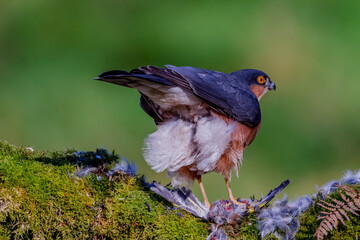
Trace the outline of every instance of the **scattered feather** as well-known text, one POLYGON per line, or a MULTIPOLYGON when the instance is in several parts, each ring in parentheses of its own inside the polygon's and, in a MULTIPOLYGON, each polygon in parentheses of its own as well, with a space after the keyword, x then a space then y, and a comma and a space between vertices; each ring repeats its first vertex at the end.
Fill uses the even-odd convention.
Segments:
POLYGON ((103 175, 107 176, 111 179, 117 174, 125 174, 135 176, 137 170, 134 163, 122 157, 122 161, 116 163, 112 169, 108 170, 107 165, 114 161, 118 161, 118 156, 114 155, 113 153, 109 153, 105 148, 101 148, 96 150, 96 152, 90 151, 91 152, 78 151, 72 154, 75 158, 75 163, 82 166, 75 174, 79 177, 85 177, 92 173, 96 174, 97 180, 101 181, 103 175))
MULTIPOLYGON (((340 188, 341 197, 343 202, 332 198, 330 203, 323 201, 318 205, 325 209, 318 218, 321 222, 319 227, 314 236, 318 239, 322 239, 329 232, 336 228, 339 221, 343 224, 350 219, 348 214, 358 215, 360 208, 360 199, 359 192, 354 192, 344 185, 352 185, 360 183, 360 170, 356 172, 348 171, 344 174, 343 179, 330 181, 322 186, 317 193, 301 197, 293 201, 289 202, 286 196, 281 200, 276 201, 272 206, 266 208, 262 208, 268 203, 282 190, 288 185, 289 181, 285 181, 277 188, 272 191, 265 197, 258 201, 253 199, 242 199, 244 205, 234 205, 227 200, 215 201, 209 209, 193 195, 190 189, 184 187, 180 189, 169 189, 155 182, 151 184, 147 183, 144 178, 142 179, 143 185, 149 187, 154 192, 168 200, 176 206, 185 210, 202 219, 212 223, 212 231, 207 239, 228 239, 223 226, 233 226, 238 223, 250 212, 255 212, 257 215, 257 226, 260 232, 262 239, 271 234, 280 239, 293 239, 298 231, 300 223, 299 217, 311 207, 314 203, 314 199, 319 196, 324 200, 327 196, 340 188)), ((74 174, 78 177, 84 177, 91 173, 97 174, 97 179, 100 181, 103 175, 107 176, 110 180, 119 174, 123 174, 135 176, 136 172, 136 168, 134 163, 122 157, 122 162, 117 162, 112 169, 106 170, 106 165, 113 160, 118 160, 117 156, 108 152, 106 149, 99 149, 95 152, 88 152, 78 151, 73 154, 77 163, 84 166, 74 174)), ((150 212, 152 208, 144 203, 150 212)), ((73 173, 70 178, 75 178, 73 173)))
POLYGON ((210 235, 205 239, 208 240, 228 240, 228 237, 224 229, 225 228, 220 228, 213 225, 212 226, 212 231, 210 235))
POLYGON ((107 174, 107 176, 111 176, 118 172, 122 172, 126 174, 128 174, 132 176, 135 176, 137 170, 135 165, 134 162, 130 161, 130 163, 126 158, 122 157, 123 161, 120 161, 122 162, 116 164, 107 174))
POLYGON ((26 150, 33 152, 34 152, 34 149, 31 147, 27 147, 26 150))
POLYGON ((352 172, 351 170, 347 170, 342 179, 338 181, 336 180, 332 180, 325 184, 320 188, 319 192, 322 196, 324 198, 329 194, 337 190, 339 185, 340 186, 345 185, 345 184, 354 185, 360 182, 360 170, 359 170, 356 172, 352 172))
POLYGON ((270 207, 262 210, 258 216, 258 228, 260 231, 261 237, 264 238, 270 234, 274 234, 277 238, 286 240, 294 238, 298 230, 300 223, 299 218, 300 214, 308 210, 313 203, 312 196, 304 196, 301 198, 299 198, 292 202, 288 202, 286 195, 282 200, 277 201, 270 207))
MULTIPOLYGON (((281 191, 288 185, 290 181, 286 180, 278 187, 270 191, 266 197, 258 201, 253 199, 245 199, 237 200, 244 204, 236 205, 226 200, 214 201, 209 209, 193 195, 190 189, 184 187, 182 188, 170 189, 163 186, 158 183, 153 182, 150 188, 153 191, 175 205, 185 210, 202 219, 212 223, 212 232, 207 239, 228 239, 223 228, 225 226, 234 226, 239 223, 240 220, 250 212, 258 213, 261 207, 265 206, 270 201, 281 191)), ((302 211, 306 202, 299 204, 301 206, 299 211, 302 211)))
POLYGON ((207 218, 208 209, 206 208, 204 204, 200 202, 188 188, 184 187, 180 189, 175 189, 173 190, 166 188, 160 184, 156 182, 153 182, 150 188, 152 191, 159 195, 163 197, 172 203, 183 209, 204 220, 208 219, 207 218))
POLYGON ((79 170, 76 174, 78 177, 85 177, 89 175, 89 174, 97 171, 97 168, 93 167, 85 167, 87 168, 83 168, 79 170))
POLYGON ((353 172, 350 170, 349 170, 343 175, 345 176, 341 179, 340 184, 341 185, 347 184, 352 185, 354 185, 360 182, 360 170, 357 172, 353 172))

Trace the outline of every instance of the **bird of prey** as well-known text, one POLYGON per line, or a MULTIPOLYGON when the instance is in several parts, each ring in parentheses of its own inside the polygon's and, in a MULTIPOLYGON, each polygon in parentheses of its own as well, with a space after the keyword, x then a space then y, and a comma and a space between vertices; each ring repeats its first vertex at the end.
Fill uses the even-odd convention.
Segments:
POLYGON ((157 126, 157 130, 146 138, 144 149, 144 158, 151 168, 157 172, 168 171, 168 176, 172 177, 172 186, 191 184, 195 179, 198 181, 206 206, 210 207, 201 178, 203 174, 214 171, 223 175, 227 189, 230 201, 235 204, 242 204, 233 196, 229 183, 233 169, 238 175, 239 162, 241 163, 244 150, 254 139, 261 125, 261 115, 259 101, 268 90, 275 90, 276 86, 264 72, 253 69, 246 69, 233 72, 229 74, 187 66, 181 67, 167 65, 163 68, 152 66, 140 67, 129 72, 117 70, 110 71, 102 73, 95 79, 136 89, 140 92, 140 106, 154 121, 157 126))

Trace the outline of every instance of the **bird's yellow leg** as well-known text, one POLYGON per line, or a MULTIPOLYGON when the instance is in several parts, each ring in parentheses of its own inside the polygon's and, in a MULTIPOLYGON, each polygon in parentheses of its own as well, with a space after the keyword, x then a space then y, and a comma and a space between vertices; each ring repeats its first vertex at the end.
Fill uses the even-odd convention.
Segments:
POLYGON ((202 183, 201 176, 197 176, 199 177, 196 177, 200 187, 204 200, 206 207, 210 208, 211 205, 210 204, 207 198, 206 193, 204 187, 202 183))
POLYGON ((225 178, 225 181, 229 197, 230 202, 234 203, 232 204, 241 205, 245 203, 238 202, 236 198, 233 195, 230 187, 229 182, 227 178, 225 178))
POLYGON ((238 205, 245 205, 247 208, 248 209, 248 213, 251 213, 255 211, 255 210, 252 204, 248 205, 245 203, 244 203, 237 201, 237 200, 233 195, 231 190, 230 187, 228 179, 225 178, 225 181, 227 189, 229 195, 229 199, 231 203, 238 205))

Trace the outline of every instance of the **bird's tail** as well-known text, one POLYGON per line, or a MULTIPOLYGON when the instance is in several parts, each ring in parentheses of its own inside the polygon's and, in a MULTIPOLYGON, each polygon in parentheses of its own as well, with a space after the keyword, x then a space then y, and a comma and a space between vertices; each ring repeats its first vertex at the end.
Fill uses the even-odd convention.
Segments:
POLYGON ((105 72, 99 75, 95 80, 99 80, 131 88, 137 89, 141 94, 140 105, 145 112, 154 119, 155 123, 157 124, 163 121, 162 114, 158 111, 159 107, 155 102, 154 104, 154 99, 163 99, 166 97, 166 93, 173 87, 175 86, 173 83, 162 77, 149 73, 147 73, 139 69, 135 69, 129 72, 118 70, 116 70, 105 72))
POLYGON ((96 78, 93 79, 98 80, 132 88, 136 88, 140 85, 141 86, 152 84, 166 86, 174 86, 174 84, 164 78, 151 74, 147 74, 138 69, 135 69, 129 72, 119 70, 115 70, 109 71, 102 73, 96 78))

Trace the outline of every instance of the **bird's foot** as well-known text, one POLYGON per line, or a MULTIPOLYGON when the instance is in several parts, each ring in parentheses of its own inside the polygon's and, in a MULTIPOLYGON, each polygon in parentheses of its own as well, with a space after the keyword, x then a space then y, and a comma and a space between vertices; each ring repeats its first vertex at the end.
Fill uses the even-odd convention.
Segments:
POLYGON ((253 204, 249 204, 247 207, 248 211, 248 213, 252 213, 255 212, 255 208, 254 208, 253 204))
POLYGON ((210 209, 211 205, 207 199, 204 201, 206 207, 209 209, 210 209))
POLYGON ((248 213, 253 213, 255 210, 254 206, 252 205, 254 204, 248 204, 247 201, 239 201, 234 197, 235 198, 230 198, 230 201, 228 205, 233 204, 237 205, 238 206, 242 206, 247 209, 248 209, 248 213))
POLYGON ((246 202, 243 202, 239 201, 234 197, 235 198, 230 198, 230 203, 233 204, 238 205, 238 206, 242 205, 246 206, 246 202))

